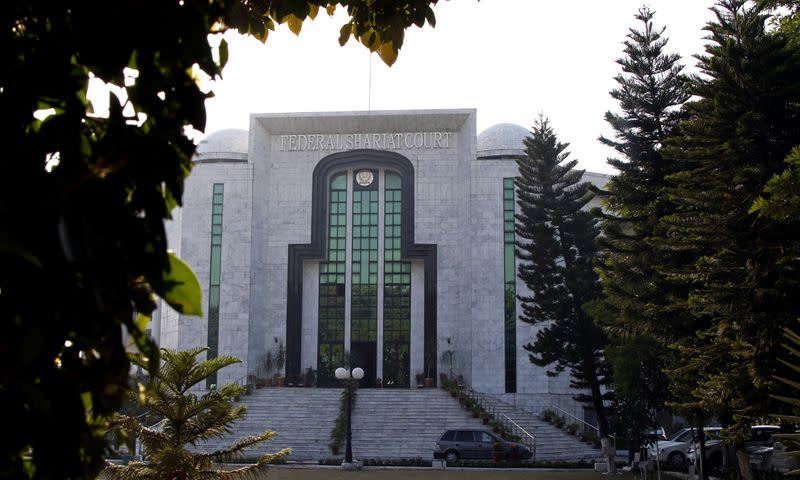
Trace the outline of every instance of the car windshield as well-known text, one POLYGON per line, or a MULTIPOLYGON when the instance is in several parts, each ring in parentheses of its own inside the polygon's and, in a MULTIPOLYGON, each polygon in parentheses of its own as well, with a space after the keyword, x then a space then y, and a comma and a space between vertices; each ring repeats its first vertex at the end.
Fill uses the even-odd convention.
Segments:
POLYGON ((689 442, 692 437, 692 431, 689 429, 684 429, 678 431, 671 436, 668 440, 670 441, 683 442, 689 442))

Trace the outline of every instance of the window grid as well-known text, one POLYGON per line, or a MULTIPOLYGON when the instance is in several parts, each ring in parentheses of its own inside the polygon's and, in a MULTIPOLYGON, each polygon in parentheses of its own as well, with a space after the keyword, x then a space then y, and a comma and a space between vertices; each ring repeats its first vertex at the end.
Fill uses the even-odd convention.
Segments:
MULTIPOLYGON (((214 183, 212 189, 212 213, 211 234, 209 296, 207 337, 207 359, 218 357, 220 296, 221 274, 222 234, 224 183, 214 183)), ((216 372, 206 379, 206 385, 208 389, 217 383, 217 377, 216 372)))
POLYGON ((347 201, 346 174, 341 174, 332 178, 330 183, 328 205, 328 236, 327 261, 320 262, 319 309, 318 322, 319 328, 318 378, 323 386, 326 380, 333 381, 335 368, 343 363, 344 355, 345 282, 346 229, 347 209, 347 201))
POLYGON ((378 190, 357 190, 353 192, 352 259, 351 286, 351 338, 353 342, 377 340, 377 305, 378 209, 378 190))
POLYGON ((384 287, 383 324, 384 350, 383 357, 384 387, 409 388, 410 317, 411 291, 410 271, 411 267, 410 262, 401 262, 401 223, 402 205, 401 178, 397 173, 386 172, 384 207, 384 287))
POLYGON ((514 188, 514 178, 503 178, 503 206, 504 260, 504 318, 505 370, 505 393, 515 393, 517 388, 516 375, 516 283, 515 250, 514 188))

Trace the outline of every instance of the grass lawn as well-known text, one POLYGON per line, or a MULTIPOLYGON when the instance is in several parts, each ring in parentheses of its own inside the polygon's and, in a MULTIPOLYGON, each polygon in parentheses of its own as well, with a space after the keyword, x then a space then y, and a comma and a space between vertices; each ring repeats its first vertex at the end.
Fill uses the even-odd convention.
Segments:
POLYGON ((373 469, 369 467, 359 471, 343 471, 338 467, 329 467, 301 468, 286 466, 275 466, 270 468, 267 480, 400 480, 405 479, 428 480, 541 480, 607 480, 611 478, 622 480, 634 480, 635 476, 631 473, 618 474, 612 477, 589 470, 564 470, 560 471, 528 469, 511 469, 507 470, 491 469, 463 469, 450 468, 446 470, 403 468, 389 470, 378 468, 373 469))

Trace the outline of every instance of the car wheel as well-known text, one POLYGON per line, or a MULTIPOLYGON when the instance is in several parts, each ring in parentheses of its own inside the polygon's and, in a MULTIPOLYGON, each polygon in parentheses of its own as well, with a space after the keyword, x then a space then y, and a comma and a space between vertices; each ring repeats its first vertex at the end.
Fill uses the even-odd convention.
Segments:
POLYGON ((458 461, 459 460, 459 456, 457 452, 453 450, 451 450, 445 453, 445 460, 449 463, 454 463, 458 461))
POLYGON ((683 466, 686 462, 686 457, 680 452, 676 451, 669 454, 667 460, 667 464, 671 466, 683 466))

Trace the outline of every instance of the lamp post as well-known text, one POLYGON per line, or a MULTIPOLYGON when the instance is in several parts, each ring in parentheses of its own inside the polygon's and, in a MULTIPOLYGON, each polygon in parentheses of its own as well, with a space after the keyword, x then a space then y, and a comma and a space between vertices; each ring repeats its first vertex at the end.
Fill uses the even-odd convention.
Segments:
POLYGON ((342 464, 349 466, 353 464, 351 440, 352 438, 351 423, 352 395, 353 387, 364 377, 364 370, 358 367, 352 369, 352 371, 342 367, 335 369, 335 377, 344 383, 346 390, 347 414, 346 443, 345 462, 342 464))

